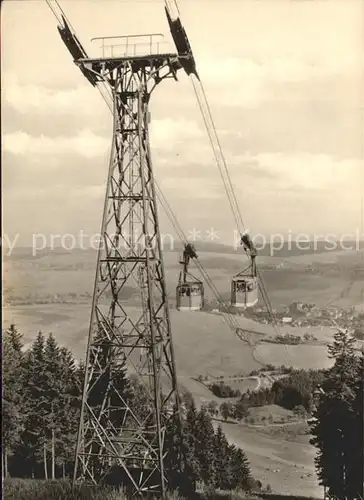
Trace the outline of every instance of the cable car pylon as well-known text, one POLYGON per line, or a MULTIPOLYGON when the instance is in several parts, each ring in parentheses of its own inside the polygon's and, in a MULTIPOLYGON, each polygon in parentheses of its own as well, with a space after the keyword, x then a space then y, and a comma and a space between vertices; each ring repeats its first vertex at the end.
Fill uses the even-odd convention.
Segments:
POLYGON ((110 158, 101 231, 102 242, 99 247, 85 366, 85 376, 75 460, 74 481, 87 481, 95 484, 108 483, 123 485, 133 497, 148 494, 165 496, 168 487, 176 487, 175 481, 184 487, 182 456, 170 459, 171 450, 166 447, 166 438, 171 420, 181 428, 180 400, 178 390, 156 198, 156 191, 149 142, 149 102, 154 88, 167 78, 177 79, 177 72, 183 68, 188 74, 195 72, 195 63, 186 35, 179 19, 173 21, 168 12, 168 19, 178 53, 160 53, 155 34, 144 35, 150 52, 138 56, 128 36, 104 37, 102 47, 110 49, 111 55, 91 58, 87 55, 57 0, 53 3, 46 1, 59 22, 58 31, 75 63, 93 87, 105 86, 112 98, 113 120, 112 150, 110 158), (123 366, 144 385, 148 399, 147 407, 123 392, 123 366), (137 305, 130 306, 123 296, 125 289, 136 282, 140 284, 137 305), (115 54, 122 40, 125 51, 120 57, 115 54), (171 476, 165 466, 172 460, 174 465, 171 476))
POLYGON ((204 304, 204 290, 203 283, 191 274, 188 272, 190 260, 198 258, 195 248, 191 243, 185 244, 182 256, 179 262, 182 266, 176 291, 177 309, 179 311, 198 311, 202 309, 204 304))

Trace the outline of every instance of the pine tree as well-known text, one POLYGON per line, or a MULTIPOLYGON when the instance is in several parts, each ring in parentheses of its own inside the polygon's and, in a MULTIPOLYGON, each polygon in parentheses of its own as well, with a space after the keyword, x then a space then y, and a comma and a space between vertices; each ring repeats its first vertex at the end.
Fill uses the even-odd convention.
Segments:
POLYGON ((168 483, 169 489, 174 490, 178 490, 183 496, 188 498, 195 490, 195 486, 197 478, 193 464, 193 458, 190 447, 190 439, 185 431, 186 427, 186 420, 180 421, 180 416, 178 412, 176 404, 173 409, 173 413, 167 424, 165 442, 165 454, 164 467, 168 483), (179 427, 182 423, 182 429, 179 427))
POLYGON ((250 465, 248 460, 245 454, 241 449, 234 446, 230 446, 229 449, 230 461, 229 459, 230 479, 230 489, 249 489, 249 485, 251 481, 251 476, 250 465))
POLYGON ((219 424, 216 434, 214 435, 213 452, 214 461, 213 462, 216 473, 214 476, 214 487, 221 489, 231 489, 232 480, 230 466, 230 456, 229 452, 230 450, 228 442, 224 434, 220 425, 219 424))
POLYGON ((22 339, 22 334, 19 333, 14 324, 11 324, 9 328, 5 333, 12 348, 14 352, 21 356, 22 354, 23 347, 24 347, 22 339))
POLYGON ((337 407, 336 400, 328 394, 320 397, 320 401, 317 406, 316 410, 314 411, 311 432, 314 437, 310 440, 311 444, 315 445, 318 449, 315 459, 315 463, 318 477, 322 485, 327 487, 331 486, 332 490, 337 492, 339 487, 335 484, 340 481, 341 473, 339 455, 339 449, 337 444, 336 433, 333 426, 337 413, 337 407))
POLYGON ((30 349, 26 354, 24 360, 24 367, 26 374, 24 382, 24 396, 27 406, 27 416, 25 424, 25 428, 22 437, 24 443, 23 452, 24 458, 33 462, 33 471, 38 461, 43 461, 44 477, 48 478, 47 451, 46 452, 47 443, 46 429, 48 425, 49 403, 45 390, 45 385, 47 378, 45 367, 45 338, 40 331, 30 349))
POLYGON ((355 380, 353 386, 354 397, 353 397, 348 418, 348 434, 346 435, 347 447, 350 451, 351 457, 347 464, 347 494, 349 498, 359 498, 363 496, 364 488, 364 419, 363 411, 364 407, 364 351, 362 351, 358 365, 355 380))
POLYGON ((184 458, 189 471, 189 474, 194 482, 201 480, 199 462, 198 464, 197 451, 196 429, 197 425, 197 412, 195 404, 193 398, 189 400, 189 405, 187 409, 186 417, 183 423, 183 431, 184 453, 184 458))
POLYGON ((211 417, 203 407, 197 414, 196 424, 194 433, 195 439, 195 456, 198 463, 199 471, 199 478, 206 486, 210 486, 214 484, 214 475, 215 471, 214 464, 214 430, 211 417))
POLYGON ((219 409, 221 414, 221 415, 226 422, 231 415, 232 415, 233 411, 233 407, 232 403, 228 402, 225 402, 221 404, 219 409))
POLYGON ((334 342, 329 348, 330 358, 335 360, 334 366, 327 372, 326 377, 322 385, 322 392, 314 412, 311 431, 313 435, 311 442, 319 449, 315 461, 316 467, 321 484, 328 487, 328 494, 339 499, 351 500, 358 497, 353 494, 353 489, 358 488, 356 478, 358 477, 357 466, 352 467, 353 457, 360 461, 360 449, 362 442, 357 446, 358 438, 362 433, 363 412, 362 405, 357 405, 357 396, 360 392, 360 384, 362 384, 363 374, 359 359, 355 350, 355 342, 346 331, 340 330, 334 334, 334 342))
POLYGON ((63 438, 59 452, 61 461, 65 464, 72 463, 75 455, 75 447, 79 423, 83 387, 80 378, 80 373, 84 374, 82 366, 77 368, 73 357, 70 351, 63 347, 59 350, 62 361, 62 376, 64 380, 66 391, 62 408, 60 415, 60 431, 63 438))
POLYGON ((51 455, 51 479, 55 479, 56 443, 56 439, 61 438, 60 431, 60 418, 63 407, 64 397, 65 393, 64 380, 62 376, 62 362, 60 354, 60 349, 51 333, 46 340, 45 351, 45 357, 44 370, 45 374, 43 390, 47 404, 46 425, 44 432, 46 443, 47 456, 51 455))
POLYGON ((8 475, 8 457, 14 450, 19 443, 20 437, 23 430, 25 415, 25 410, 22 395, 23 377, 23 355, 22 351, 23 345, 21 335, 12 324, 9 329, 3 333, 3 381, 2 434, 3 444, 2 448, 3 460, 3 473, 6 478, 8 475))
POLYGON ((56 466, 60 466, 73 459, 74 454, 79 415, 80 396, 77 385, 77 374, 74 360, 70 352, 65 348, 61 348, 57 343, 51 333, 47 339, 45 349, 45 381, 44 388, 45 396, 48 402, 47 411, 47 427, 44 432, 47 438, 47 450, 51 457, 51 463, 52 479, 54 479, 56 470, 56 466))
POLYGON ((240 399, 235 405, 233 409, 233 417, 240 421, 245 417, 247 417, 249 412, 248 411, 248 404, 244 399, 240 399))
POLYGON ((182 405, 186 411, 192 406, 190 405, 194 405, 194 400, 192 395, 189 391, 185 389, 182 393, 181 396, 182 401, 182 405))

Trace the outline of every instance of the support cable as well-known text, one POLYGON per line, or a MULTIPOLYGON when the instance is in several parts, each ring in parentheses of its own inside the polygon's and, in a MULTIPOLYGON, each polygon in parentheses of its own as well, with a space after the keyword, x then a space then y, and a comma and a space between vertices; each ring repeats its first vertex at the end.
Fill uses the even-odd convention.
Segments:
POLYGON ((197 100, 205 125, 213 151, 220 173, 233 216, 240 234, 244 233, 245 227, 232 183, 225 158, 213 119, 211 111, 202 82, 191 76, 191 80, 197 100))
MULTIPOLYGON (((241 234, 245 231, 245 227, 235 192, 225 159, 212 116, 211 109, 208 103, 205 91, 201 82, 199 82, 201 91, 200 93, 192 75, 191 79, 200 110, 202 115, 209 138, 225 189, 226 193, 234 219, 239 232, 241 234), (203 112, 206 107, 207 113, 203 112)), ((257 273, 259 286, 263 300, 274 325, 277 329, 277 321, 274 314, 263 279, 258 270, 257 273)), ((246 253, 250 259, 249 251, 245 250, 246 253)))
MULTIPOLYGON (((204 87, 200 78, 194 78, 192 73, 190 77, 201 113, 208 135, 219 171, 222 179, 233 217, 239 232, 241 235, 245 231, 245 227, 238 201, 234 189, 231 178, 212 115, 211 108, 208 101, 204 87)), ((257 273, 260 292, 268 312, 271 318, 275 331, 279 333, 279 326, 272 307, 264 281, 258 270, 257 273)), ((173 1, 180 17, 180 11, 178 5, 178 0, 173 1)), ((244 249, 247 256, 252 259, 247 249, 244 249)), ((165 0, 167 8, 170 0, 165 0)), ((285 347, 287 355, 287 349, 285 347)))
MULTIPOLYGON (((65 20, 71 29, 77 39, 77 35, 69 19, 62 8, 58 0, 46 0, 47 5, 56 19, 59 25, 63 25, 65 20), (52 1, 54 2, 58 9, 57 9, 52 5, 52 1)), ((111 93, 107 86, 105 82, 98 82, 96 86, 98 90, 108 107, 111 112, 113 112, 113 108, 112 99, 111 93), (105 93, 107 96, 106 98, 105 93)))

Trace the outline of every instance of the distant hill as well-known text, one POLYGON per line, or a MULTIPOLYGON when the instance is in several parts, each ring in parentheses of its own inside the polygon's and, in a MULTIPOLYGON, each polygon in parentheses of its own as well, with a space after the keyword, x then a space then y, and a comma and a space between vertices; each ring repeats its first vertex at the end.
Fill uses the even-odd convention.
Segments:
MULTIPOLYGON (((282 258, 293 257, 303 255, 331 253, 338 252, 344 254, 347 252, 359 253, 356 241, 345 241, 345 248, 338 242, 334 243, 322 241, 313 242, 301 242, 301 245, 294 242, 284 242, 283 247, 279 249, 278 244, 268 244, 263 248, 258 248, 258 254, 261 256, 272 256, 282 258)), ((70 250, 66 250, 60 247, 52 248, 48 247, 43 250, 38 250, 34 256, 32 247, 28 247, 17 247, 13 249, 11 256, 7 256, 5 249, 4 254, 4 260, 15 260, 33 258, 33 259, 40 258, 50 255, 64 255, 82 252, 93 253, 97 250, 91 249, 83 250, 85 249, 77 248, 70 250)), ((202 240, 194 242, 197 253, 210 253, 231 255, 241 253, 242 249, 236 249, 231 245, 202 240)), ((166 246, 163 251, 167 253, 176 252, 182 252, 184 245, 181 241, 176 241, 173 245, 172 249, 166 246)))

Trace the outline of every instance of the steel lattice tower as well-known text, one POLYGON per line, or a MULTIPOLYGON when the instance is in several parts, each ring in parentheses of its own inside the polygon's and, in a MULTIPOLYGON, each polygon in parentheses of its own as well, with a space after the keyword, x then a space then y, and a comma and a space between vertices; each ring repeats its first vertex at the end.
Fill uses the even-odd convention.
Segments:
POLYGON ((102 243, 98 259, 86 367, 87 378, 83 397, 82 419, 77 448, 78 469, 75 476, 84 479, 90 478, 99 481, 111 465, 120 465, 136 491, 153 490, 165 491, 165 480, 163 468, 164 440, 168 415, 178 401, 175 366, 167 301, 156 198, 148 135, 148 105, 153 87, 176 71, 176 62, 169 55, 136 60, 116 61, 112 59, 101 62, 100 71, 112 89, 114 110, 113 141, 101 233, 102 243), (150 400, 150 410, 136 408, 120 394, 112 375, 117 366, 125 363, 146 387, 150 400), (130 308, 122 295, 128 286, 140 289, 133 302, 136 307, 130 308), (89 405, 95 383, 104 393, 96 398, 96 409, 89 405), (91 454, 96 451, 98 457, 99 477, 95 477, 95 464, 91 454), (163 376, 164 395, 161 386, 163 376))
MULTIPOLYGON (((79 69, 93 86, 106 85, 112 96, 113 108, 113 135, 101 231, 101 242, 98 255, 85 367, 85 376, 80 423, 77 441, 74 480, 89 481, 94 483, 107 482, 127 485, 130 493, 136 496, 148 491, 164 495, 168 486, 165 464, 170 462, 166 445, 166 433, 169 421, 177 425, 176 433, 181 429, 179 400, 169 314, 155 189, 148 133, 149 113, 148 108, 152 90, 166 78, 174 78, 181 67, 189 74, 197 74, 191 48, 179 18, 173 21, 166 8, 167 18, 178 53, 159 54, 159 44, 154 43, 153 35, 148 35, 149 54, 140 56, 104 57, 96 59, 89 58, 64 16, 58 30, 79 69), (138 382, 133 389, 144 392, 142 398, 132 397, 125 381, 126 374, 129 380, 132 374, 138 382)), ((177 473, 183 469, 181 455, 177 460, 177 473)), ((121 37, 129 45, 129 37, 121 37)))

